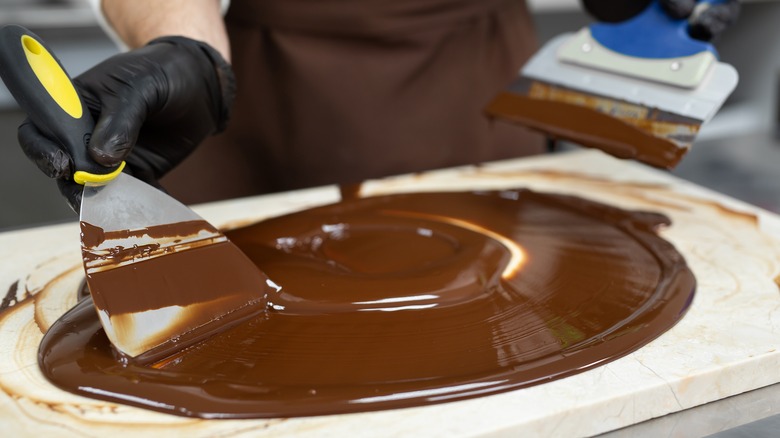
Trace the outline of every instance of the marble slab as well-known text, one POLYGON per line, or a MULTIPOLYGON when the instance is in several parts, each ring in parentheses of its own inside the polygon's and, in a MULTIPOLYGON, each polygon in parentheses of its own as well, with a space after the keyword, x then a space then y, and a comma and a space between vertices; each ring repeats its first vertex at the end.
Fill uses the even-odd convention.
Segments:
MULTIPOLYGON (((303 436, 591 436, 779 382, 780 378, 780 217, 636 163, 614 159, 597 151, 580 151, 385 179, 366 183, 361 191, 364 196, 404 191, 461 190, 526 187, 536 190, 572 194, 628 209, 650 210, 665 213, 674 223, 661 232, 683 254, 697 277, 698 291, 691 308, 679 324, 653 342, 626 357, 575 376, 516 391, 469 400, 422 407, 368 413, 291 419, 210 421, 182 418, 75 396, 56 389, 43 379, 37 367, 37 347, 44 330, 75 301, 75 289, 82 279, 76 223, 0 233, 0 294, 7 290, 3 303, 11 306, 0 314, 0 419, 4 436, 137 436, 143 432, 173 436, 303 436)), ((197 211, 217 226, 230 228, 275 215, 338 200, 337 187, 320 188, 195 206, 197 211)))

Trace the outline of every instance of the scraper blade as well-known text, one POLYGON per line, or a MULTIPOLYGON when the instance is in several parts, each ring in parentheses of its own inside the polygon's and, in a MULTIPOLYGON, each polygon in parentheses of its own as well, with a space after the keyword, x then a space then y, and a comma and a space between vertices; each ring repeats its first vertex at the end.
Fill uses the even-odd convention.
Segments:
POLYGON ((187 207, 160 191, 126 174, 120 174, 111 183, 104 185, 86 183, 81 207, 82 253, 87 279, 94 304, 107 335, 114 346, 124 354, 142 361, 153 361, 193 344, 214 333, 262 312, 268 290, 267 279, 246 256, 219 231, 187 207))
POLYGON ((574 34, 564 34, 554 38, 540 49, 523 67, 517 80, 492 100, 485 109, 488 115, 539 131, 552 138, 568 140, 583 146, 597 148, 620 158, 632 158, 660 168, 674 168, 689 150, 703 124, 710 120, 720 108, 737 85, 738 75, 733 67, 717 60, 716 51, 712 44, 694 39, 687 33, 687 20, 668 17, 657 0, 637 16, 622 23, 595 23, 574 34))
POLYGON ((47 49, 39 37, 20 26, 11 25, 0 28, 0 73, 9 90, 36 126, 50 138, 56 139, 71 156, 74 181, 85 185, 80 215, 83 261, 94 304, 109 340, 126 359, 144 363, 163 358, 263 311, 269 289, 268 279, 248 258, 219 231, 187 207, 160 191, 122 172, 125 163, 109 169, 100 165, 89 156, 87 148, 94 125, 94 121, 61 64, 47 49))

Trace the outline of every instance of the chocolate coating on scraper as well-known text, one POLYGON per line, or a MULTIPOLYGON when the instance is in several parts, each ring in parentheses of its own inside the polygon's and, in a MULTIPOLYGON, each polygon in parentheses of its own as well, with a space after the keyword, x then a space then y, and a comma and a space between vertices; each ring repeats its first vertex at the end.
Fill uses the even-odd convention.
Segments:
POLYGON ((695 280, 681 255, 655 232, 670 221, 659 214, 625 211, 579 198, 520 190, 506 191, 402 194, 351 200, 280 217, 226 233, 277 285, 268 297, 270 310, 151 367, 123 366, 114 356, 88 298, 66 314, 47 332, 40 349, 40 365, 46 377, 59 387, 80 394, 175 414, 208 418, 268 418, 356 412, 430 404, 508 391, 568 376, 609 362, 636 350, 669 329, 682 317, 693 297, 695 280))
POLYGON ((131 230, 106 230, 81 221, 82 255, 93 302, 108 337, 117 350, 138 364, 148 364, 198 342, 224 329, 226 324, 237 324, 246 319, 261 314, 265 308, 265 297, 269 289, 267 279, 247 257, 220 232, 203 220, 194 220, 131 230))
POLYGON ((653 129, 648 121, 644 121, 648 126, 632 126, 611 115, 602 113, 589 108, 557 101, 536 99, 510 92, 502 92, 486 107, 486 113, 492 117, 510 121, 545 134, 550 137, 572 141, 580 145, 601 150, 619 158, 634 159, 656 167, 669 169, 674 168, 688 151, 688 147, 683 147, 670 140, 650 133, 653 129))

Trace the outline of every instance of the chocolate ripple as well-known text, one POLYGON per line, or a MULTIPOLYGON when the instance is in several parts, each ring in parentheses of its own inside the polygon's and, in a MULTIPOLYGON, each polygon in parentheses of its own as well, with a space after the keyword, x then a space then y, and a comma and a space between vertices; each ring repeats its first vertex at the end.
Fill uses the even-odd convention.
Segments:
POLYGON ((39 361, 45 376, 60 388, 83 395, 180 415, 208 418, 261 418, 346 413, 438 403, 507 391, 566 377, 622 357, 662 334, 681 318, 693 296, 695 281, 682 256, 655 232, 670 221, 660 214, 626 211, 574 197, 519 190, 401 194, 350 200, 272 219, 226 233, 272 281, 267 312, 149 367, 123 363, 114 353, 100 325, 90 299, 83 300, 51 327, 40 346, 39 361))

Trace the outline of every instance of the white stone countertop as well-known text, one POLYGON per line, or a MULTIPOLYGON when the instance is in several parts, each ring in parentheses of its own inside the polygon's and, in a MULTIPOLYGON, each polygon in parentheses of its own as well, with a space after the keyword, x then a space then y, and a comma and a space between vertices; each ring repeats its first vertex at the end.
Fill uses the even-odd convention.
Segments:
MULTIPOLYGON (((678 248, 697 277, 697 294, 689 311, 677 325, 656 340, 628 356, 581 374, 517 391, 451 403, 389 411, 280 420, 247 420, 211 421, 182 418, 75 396, 50 386, 37 368, 37 345, 45 328, 75 302, 75 288, 82 279, 77 224, 68 224, 0 233, 0 292, 14 305, 0 315, 0 418, 5 436, 137 436, 146 433, 193 437, 208 436, 305 436, 591 436, 780 382, 780 217, 634 162, 613 159, 597 151, 580 151, 373 181, 363 185, 363 196, 398 191, 465 190, 519 187, 577 195, 624 208, 658 211, 668 215, 674 224, 660 233, 678 248)), ((337 187, 327 187, 195 206, 196 210, 215 225, 228 228, 291 211, 338 200, 337 187)))

